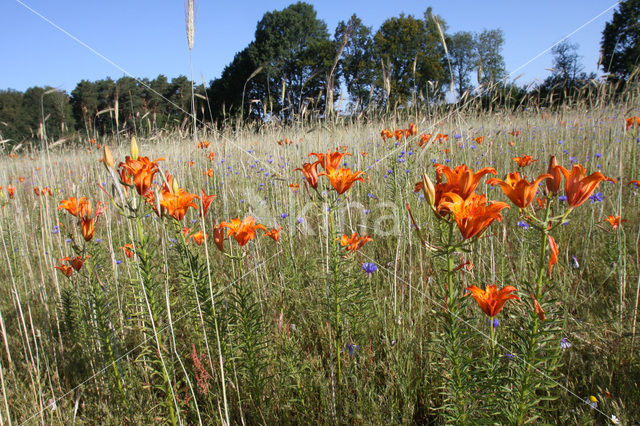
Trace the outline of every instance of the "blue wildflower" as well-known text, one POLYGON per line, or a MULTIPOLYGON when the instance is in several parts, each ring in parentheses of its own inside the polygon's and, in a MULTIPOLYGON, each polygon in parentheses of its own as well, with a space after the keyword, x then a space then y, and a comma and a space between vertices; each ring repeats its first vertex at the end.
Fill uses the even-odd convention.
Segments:
POLYGON ((588 198, 591 200, 591 204, 598 202, 602 202, 604 199, 604 198, 601 192, 597 192, 592 195, 588 198))
POLYGON ((367 262, 362 265, 362 269, 368 274, 370 275, 377 271, 377 269, 378 269, 376 264, 371 262, 367 262))

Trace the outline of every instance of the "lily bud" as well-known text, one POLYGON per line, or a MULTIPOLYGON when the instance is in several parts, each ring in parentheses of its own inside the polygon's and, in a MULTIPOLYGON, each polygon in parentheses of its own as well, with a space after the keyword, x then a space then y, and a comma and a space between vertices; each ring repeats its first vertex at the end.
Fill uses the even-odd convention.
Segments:
POLYGON ((432 182, 426 173, 424 173, 423 176, 423 190, 425 197, 425 198, 429 205, 433 207, 435 203, 435 188, 432 182))
POLYGON ((137 160, 139 156, 139 151, 137 143, 135 136, 134 135, 131 139, 130 148, 131 157, 133 160, 137 160))
POLYGON ((172 188, 173 194, 178 194, 179 190, 180 189, 176 178, 173 178, 172 181, 172 188))
POLYGON ((115 163, 111 152, 109 147, 105 144, 103 147, 103 162, 106 168, 113 168, 115 163))
POLYGON ((563 175, 561 170, 561 166, 559 166, 555 156, 552 155, 549 160, 549 164, 547 173, 553 177, 546 180, 546 188, 548 192, 554 194, 552 195, 557 195, 558 191, 559 191, 563 175))

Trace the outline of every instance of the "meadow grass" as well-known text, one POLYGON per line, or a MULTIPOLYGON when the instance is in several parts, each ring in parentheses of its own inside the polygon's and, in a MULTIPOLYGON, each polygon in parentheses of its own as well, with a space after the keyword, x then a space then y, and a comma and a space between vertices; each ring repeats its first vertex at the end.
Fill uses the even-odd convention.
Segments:
MULTIPOLYGON (((427 241, 436 243, 446 229, 432 214, 421 192, 412 191, 424 172, 435 180, 434 163, 496 168, 499 179, 518 168, 511 158, 527 154, 539 160, 521 171, 531 178, 545 172, 551 154, 568 169, 574 162, 617 179, 617 184, 602 182, 594 199, 577 208, 554 232, 560 255, 551 280, 545 278, 546 316, 554 324, 548 344, 533 357, 552 360, 531 372, 541 384, 532 410, 522 420, 564 424, 605 424, 614 416, 625 424, 640 420, 637 319, 640 260, 639 188, 626 182, 640 179, 638 129, 625 130, 624 118, 638 113, 633 93, 622 102, 570 106, 554 110, 520 109, 516 112, 465 110, 389 114, 373 120, 337 118, 336 122, 275 125, 199 135, 210 147, 199 149, 188 135, 166 134, 138 142, 140 155, 155 159, 187 192, 217 194, 204 219, 192 208, 180 223, 168 217, 160 218, 145 204, 138 213, 120 209, 122 189, 100 161, 103 152, 87 142, 0 159, 0 182, 4 184, 0 222, 1 326, 1 420, 8 423, 101 424, 195 423, 302 424, 450 423, 451 362, 446 352, 448 324, 444 319, 447 264, 419 242, 406 209, 408 204, 427 241), (354 155, 341 159, 352 169, 366 172, 364 179, 338 198, 324 176, 315 195, 295 168, 310 160, 308 153, 335 151, 337 147, 354 155), (184 226, 213 235, 215 223, 252 215, 269 229, 282 227, 278 243, 261 234, 243 248, 227 238, 223 255, 209 237, 201 247, 180 232, 184 226), (57 206, 70 195, 107 203, 107 210, 97 221, 94 238, 85 243, 75 219, 57 206), (447 141, 418 147, 418 136, 383 141, 380 130, 406 128, 413 121, 420 132, 449 134, 447 141), (333 240, 354 232, 374 239, 349 256, 333 240), (61 257, 83 255, 86 267, 68 277, 54 269, 61 257), (610 214, 628 220, 615 231, 603 220, 610 214), (33 187, 50 187, 53 195, 36 196, 33 187), (128 258, 121 247, 134 243, 135 256, 128 258), (366 274, 361 265, 374 262, 378 271, 366 274), (8 198, 6 185, 16 186, 15 198, 8 198)), ((466 378, 459 402, 468 415, 457 423, 508 423, 525 358, 516 356, 532 310, 529 298, 538 270, 539 239, 514 206, 467 250, 455 253, 455 285, 461 293, 468 285, 515 285, 522 302, 506 304, 494 336, 488 320, 470 297, 461 297, 454 323, 459 331, 466 378)), ((99 139, 98 144, 109 144, 117 163, 129 154, 129 140, 99 139)), ((486 185, 484 178, 477 190, 492 200, 508 201, 499 188, 486 185)))

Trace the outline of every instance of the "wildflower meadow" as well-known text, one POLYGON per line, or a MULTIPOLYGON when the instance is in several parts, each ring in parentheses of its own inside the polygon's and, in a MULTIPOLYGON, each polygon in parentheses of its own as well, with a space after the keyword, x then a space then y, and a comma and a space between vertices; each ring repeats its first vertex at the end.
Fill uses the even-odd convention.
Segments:
POLYGON ((399 111, 368 120, 338 117, 334 121, 199 131, 197 140, 176 132, 155 138, 111 136, 0 157, 0 272, 1 276, 0 415, 3 424, 539 424, 632 424, 640 419, 638 315, 640 256, 640 124, 637 94, 631 93, 623 101, 582 103, 552 110, 519 107, 505 112, 479 108, 399 111))

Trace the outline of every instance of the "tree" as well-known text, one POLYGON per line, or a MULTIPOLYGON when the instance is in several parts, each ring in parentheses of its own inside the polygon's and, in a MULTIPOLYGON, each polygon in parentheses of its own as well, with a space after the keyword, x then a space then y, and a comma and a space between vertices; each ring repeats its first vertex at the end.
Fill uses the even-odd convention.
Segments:
POLYGON ((485 30, 479 33, 474 36, 475 45, 478 64, 478 83, 483 84, 489 84, 497 82, 505 78, 506 70, 504 59, 501 53, 504 43, 503 33, 501 29, 494 29, 492 30, 485 30))
POLYGON ((452 70, 454 75, 454 80, 459 97, 461 97, 465 91, 472 89, 470 78, 471 71, 477 67, 477 52, 472 33, 462 31, 456 33, 450 37, 447 43, 448 47, 452 70))
POLYGON ((632 73, 636 70, 639 64, 640 56, 640 0, 626 0, 619 3, 619 7, 614 13, 611 22, 607 22, 602 34, 601 45, 601 66, 604 72, 609 73, 611 80, 627 80, 632 73))
POLYGON ((374 37, 374 48, 379 59, 382 72, 382 85, 385 89, 388 100, 391 105, 398 103, 405 104, 417 93, 417 89, 426 85, 428 81, 442 79, 443 73, 440 57, 429 35, 425 22, 417 19, 410 15, 401 14, 400 16, 386 19, 374 37))
POLYGON ((21 92, 9 89, 0 91, 0 140, 8 140, 6 147, 15 145, 30 135, 30 130, 26 124, 22 116, 22 107, 23 95, 21 92))
POLYGON ((553 65, 552 74, 543 81, 539 88, 541 95, 546 96, 552 91, 558 92, 558 100, 564 99, 565 93, 569 95, 571 91, 583 87, 589 79, 596 77, 594 73, 586 74, 583 66, 580 62, 580 56, 577 52, 579 45, 567 42, 569 41, 563 41, 552 48, 553 58, 553 65))
POLYGON ((94 118, 98 110, 98 96, 96 84, 86 80, 81 80, 71 93, 71 97, 70 101, 74 117, 77 123, 83 125, 88 135, 89 135, 93 132, 94 118))
POLYGON ((372 32, 371 28, 363 25, 361 19, 354 14, 347 23, 340 21, 337 26, 335 32, 335 41, 340 40, 348 33, 348 38, 344 48, 343 55, 339 63, 339 72, 343 79, 352 102, 361 109, 365 109, 367 106, 371 97, 373 96, 377 65, 374 55, 372 32))
POLYGON ((326 25, 322 20, 317 19, 316 12, 312 5, 302 2, 298 2, 280 11, 267 12, 257 24, 254 43, 249 52, 255 68, 252 73, 261 68, 261 74, 259 78, 254 75, 249 89, 253 98, 263 102, 268 99, 269 104, 275 104, 281 112, 286 108, 286 116, 297 114, 305 103, 319 95, 324 85, 325 70, 330 67, 335 54, 335 48, 329 37, 326 25))
POLYGON ((573 82, 577 80, 581 72, 583 72, 584 68, 580 62, 580 56, 577 52, 579 47, 578 44, 572 44, 565 40, 553 47, 551 51, 554 56, 553 61, 554 74, 556 74, 557 78, 566 81, 573 82))

